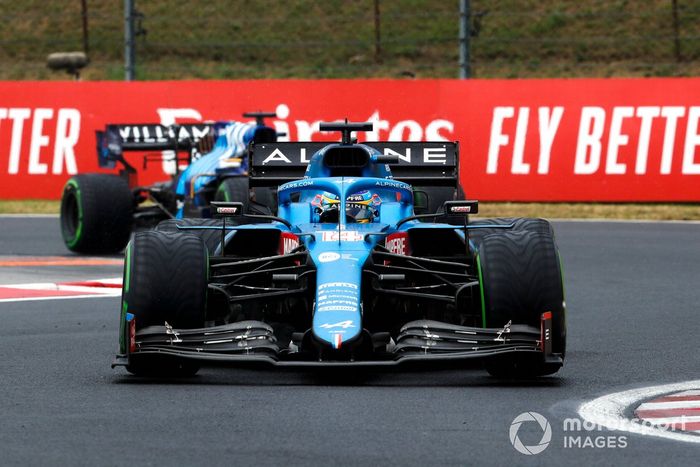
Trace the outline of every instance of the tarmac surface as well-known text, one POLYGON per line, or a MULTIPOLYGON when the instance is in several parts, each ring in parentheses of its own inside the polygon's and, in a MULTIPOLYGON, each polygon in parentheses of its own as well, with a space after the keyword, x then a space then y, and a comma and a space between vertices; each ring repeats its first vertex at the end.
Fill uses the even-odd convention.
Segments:
MULTIPOLYGON (((577 418, 580 404, 609 393, 640 387, 698 379, 700 367, 698 338, 700 305, 700 224, 607 222, 554 222, 564 266, 568 312, 568 346, 565 367, 555 376, 522 382, 501 382, 480 371, 453 371, 346 375, 203 368, 195 378, 164 381, 132 377, 122 369, 109 369, 117 347, 119 297, 0 302, 0 465, 253 465, 509 465, 584 465, 695 465, 700 455, 700 445, 606 429, 567 431, 564 420, 577 418), (541 453, 527 456, 515 450, 509 437, 512 421, 523 412, 537 412, 545 417, 551 426, 551 443, 541 453)), ((57 218, 0 218, 0 260, 43 256, 76 258, 61 243, 57 218)), ((122 276, 121 265, 116 263, 98 266, 0 266, 0 284, 91 279, 122 276)), ((524 445, 537 445, 544 432, 535 424, 526 422, 516 434, 524 445)))

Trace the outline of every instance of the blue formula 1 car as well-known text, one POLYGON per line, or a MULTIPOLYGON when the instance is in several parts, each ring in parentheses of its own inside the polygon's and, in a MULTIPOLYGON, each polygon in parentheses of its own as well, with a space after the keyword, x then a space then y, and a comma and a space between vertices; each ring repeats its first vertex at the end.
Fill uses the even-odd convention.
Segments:
POLYGON ((77 175, 69 179, 64 188, 61 204, 61 230, 65 244, 70 250, 81 253, 111 253, 123 250, 133 231, 153 228, 164 219, 188 217, 210 217, 209 205, 212 200, 238 201, 253 212, 268 213, 274 206, 273 190, 266 188, 250 189, 247 178, 248 172, 246 153, 250 143, 272 143, 278 138, 275 129, 265 125, 264 118, 273 117, 275 113, 256 112, 243 114, 248 118, 254 118, 255 122, 241 122, 231 121, 175 125, 168 127, 156 124, 110 124, 102 131, 97 131, 97 147, 99 167, 113 169, 119 164, 121 168, 119 175, 91 173, 77 175), (129 152, 146 153, 143 159, 144 170, 149 163, 166 161, 172 165, 174 176, 169 180, 144 187, 138 183, 138 170, 123 157, 129 152), (186 164, 185 170, 180 170, 180 164, 186 164))
POLYGON ((467 219, 479 209, 477 201, 447 199, 436 213, 415 214, 416 203, 426 205, 428 196, 407 182, 422 186, 450 187, 457 194, 457 143, 355 143, 350 132, 372 130, 371 122, 321 125, 322 130, 343 132, 342 143, 327 144, 308 157, 308 166, 295 163, 292 156, 308 146, 303 143, 255 144, 250 154, 251 186, 266 186, 279 182, 277 215, 245 214, 241 202, 212 202, 219 219, 165 221, 154 231, 137 233, 127 248, 121 309, 119 352, 113 364, 138 375, 191 375, 204 365, 291 367, 459 367, 479 364, 498 377, 529 377, 555 373, 563 364, 566 342, 565 308, 560 260, 550 223, 542 219, 467 219), (235 221, 242 216, 253 223, 240 225, 235 221))

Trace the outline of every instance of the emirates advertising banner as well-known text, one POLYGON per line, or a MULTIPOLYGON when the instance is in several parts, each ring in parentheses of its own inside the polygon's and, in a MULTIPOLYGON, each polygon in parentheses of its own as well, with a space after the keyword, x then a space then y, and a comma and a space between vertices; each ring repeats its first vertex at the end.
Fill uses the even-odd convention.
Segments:
MULTIPOLYGON (((278 117, 268 120, 289 141, 338 141, 339 135, 319 132, 318 122, 344 119, 374 122, 374 131, 358 135, 360 141, 459 141, 460 180, 468 197, 488 201, 699 202, 700 198, 700 78, 671 78, 665 79, 479 80, 262 80, 240 81, 95 82, 0 82, 0 199, 59 199, 65 181, 73 174, 103 171, 97 164, 95 131, 110 123, 159 123, 165 125, 223 120, 241 120, 244 111, 275 111, 278 117)), ((138 169, 140 185, 166 180, 174 170, 173 162, 150 162, 144 170, 142 153, 125 153, 127 160, 138 169)))

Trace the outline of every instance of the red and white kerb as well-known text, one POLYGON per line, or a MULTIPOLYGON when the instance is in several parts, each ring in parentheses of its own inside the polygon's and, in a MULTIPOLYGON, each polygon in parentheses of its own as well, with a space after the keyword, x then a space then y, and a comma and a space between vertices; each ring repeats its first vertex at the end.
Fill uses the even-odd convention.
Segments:
POLYGON ((666 428, 700 434, 700 389, 669 394, 653 399, 641 404, 635 411, 635 417, 639 419, 655 425, 662 425, 666 428))

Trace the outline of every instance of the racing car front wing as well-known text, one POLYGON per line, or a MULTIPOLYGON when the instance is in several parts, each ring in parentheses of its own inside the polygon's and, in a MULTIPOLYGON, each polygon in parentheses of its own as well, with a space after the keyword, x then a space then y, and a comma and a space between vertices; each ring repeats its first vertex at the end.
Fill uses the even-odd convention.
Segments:
POLYGON ((166 323, 162 326, 150 326, 135 332, 135 321, 133 315, 129 315, 124 330, 125 353, 118 354, 111 367, 128 366, 134 360, 151 358, 164 359, 173 358, 194 361, 203 366, 262 367, 314 367, 318 368, 349 367, 367 368, 376 367, 434 367, 441 363, 453 365, 516 354, 523 357, 539 359, 550 365, 561 366, 563 361, 561 356, 552 352, 552 313, 546 312, 541 315, 540 327, 507 324, 502 328, 481 328, 460 326, 432 321, 422 320, 409 323, 403 327, 395 343, 384 351, 360 358, 338 359, 319 359, 318 355, 279 349, 270 326, 262 322, 246 321, 207 328, 182 330, 174 329, 166 323))

